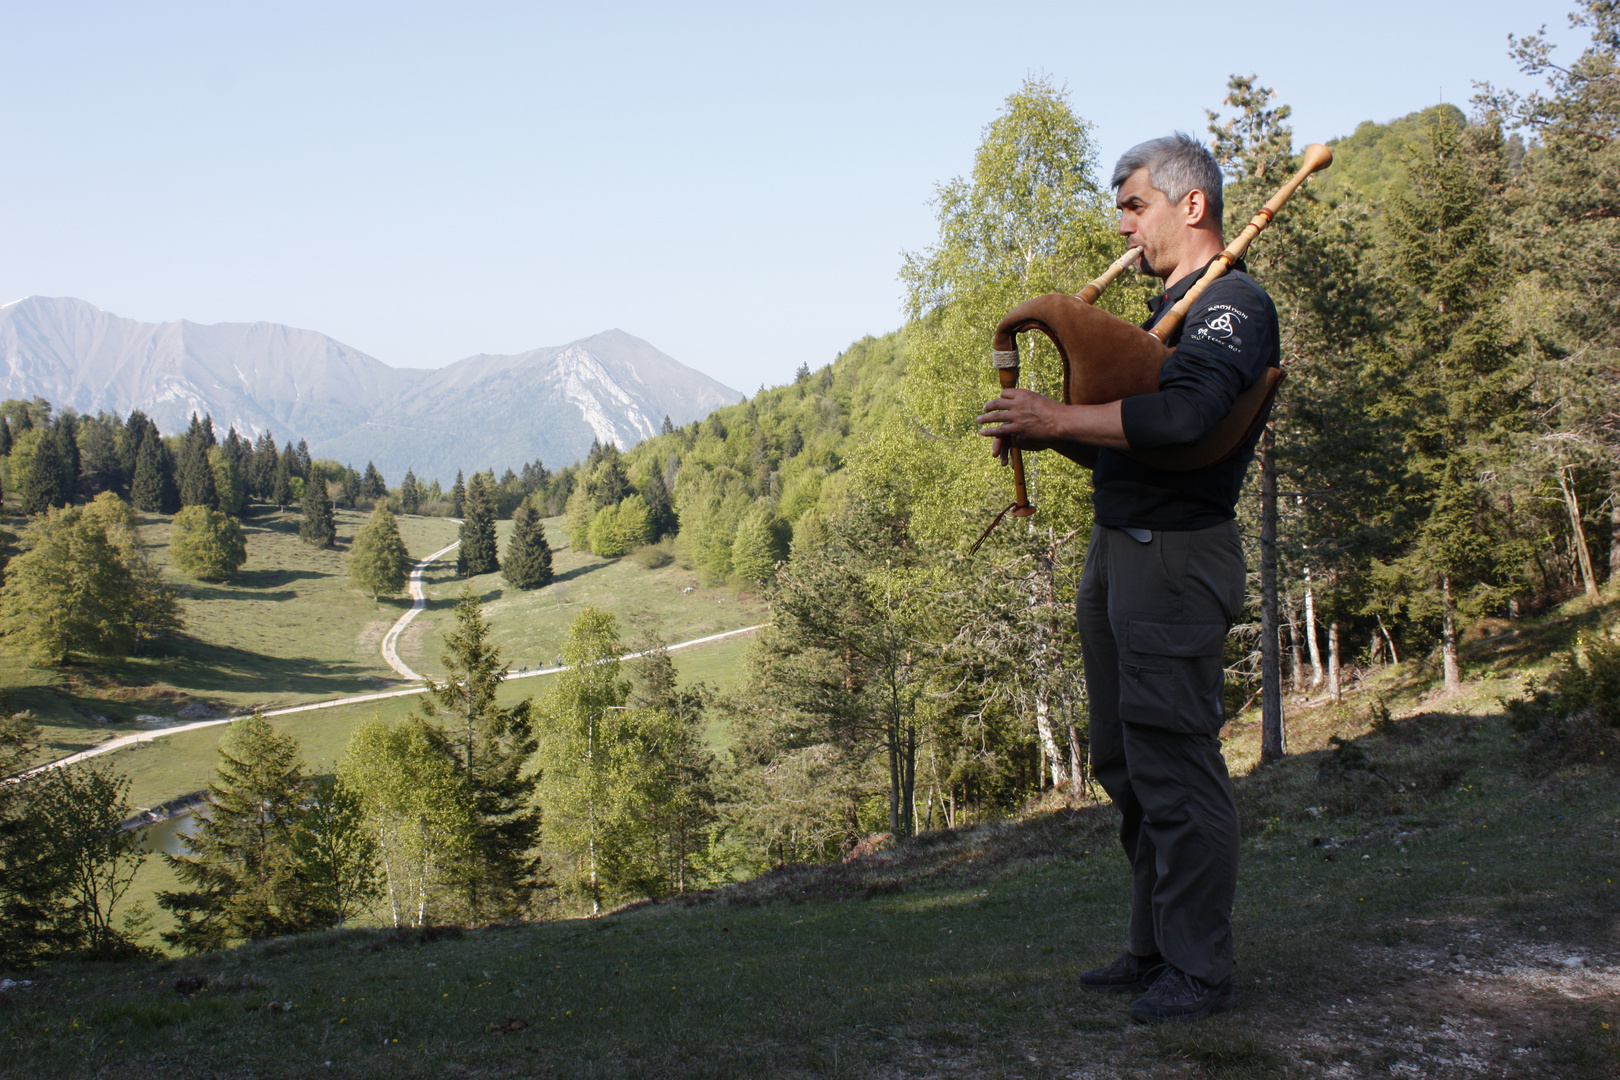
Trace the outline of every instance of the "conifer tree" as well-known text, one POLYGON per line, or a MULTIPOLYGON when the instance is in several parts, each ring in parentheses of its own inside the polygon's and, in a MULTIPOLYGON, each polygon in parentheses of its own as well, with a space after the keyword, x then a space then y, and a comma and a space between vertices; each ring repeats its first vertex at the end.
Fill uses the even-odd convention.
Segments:
POLYGON ((248 460, 247 475, 249 492, 254 499, 273 501, 272 494, 277 473, 280 466, 280 456, 273 437, 267 429, 256 441, 248 460))
POLYGON ((218 510, 219 498, 211 464, 208 457, 208 448, 199 440, 188 438, 183 447, 180 465, 180 500, 182 507, 199 506, 218 510))
POLYGON ((527 700, 510 709, 499 707, 494 695, 506 671, 499 651, 491 642, 480 599, 465 587, 456 608, 456 626, 448 635, 441 659, 446 673, 443 682, 431 682, 423 707, 424 719, 443 726, 472 799, 477 830, 456 871, 467 911, 473 921, 512 917, 525 911, 539 882, 536 843, 541 820, 530 802, 535 780, 525 769, 535 747, 527 700))
POLYGON ((374 500, 384 499, 388 494, 386 481, 373 462, 369 461, 361 479, 360 490, 362 497, 374 500))
POLYGON ((253 940, 309 929, 314 922, 294 849, 294 835, 309 787, 295 740, 277 731, 259 715, 232 722, 221 742, 219 766, 209 788, 209 806, 196 833, 184 839, 187 854, 163 856, 186 889, 159 892, 158 904, 176 917, 175 930, 162 934, 165 941, 188 952, 214 951, 240 940, 253 940))
POLYGON ((702 864, 712 829, 717 821, 715 780, 718 766, 704 742, 704 717, 708 692, 702 684, 684 690, 677 685, 675 668, 663 641, 657 637, 637 648, 642 656, 631 664, 632 692, 630 703, 646 711, 649 721, 647 733, 650 765, 646 805, 652 814, 658 856, 649 868, 655 872, 643 887, 650 895, 680 894, 702 882, 702 864))
POLYGON ((132 502, 138 509, 153 513, 172 513, 178 508, 179 500, 171 469, 167 467, 167 450, 153 428, 147 433, 140 443, 131 489, 132 502))
POLYGON ((56 445, 59 472, 57 489, 60 506, 68 504, 77 492, 81 466, 77 437, 80 418, 70 410, 64 410, 57 418, 51 429, 56 445))
POLYGON ((673 534, 678 530, 678 521, 673 507, 672 500, 661 469, 655 460, 651 467, 648 481, 642 494, 649 508, 654 541, 673 534))
POLYGON ((17 441, 11 454, 12 474, 23 512, 28 515, 38 514, 50 507, 64 505, 67 501, 62 492, 61 483, 62 468, 58 442, 49 428, 36 428, 24 433, 17 441))
POLYGON ((1427 146, 1409 162, 1412 195, 1397 195, 1391 208, 1390 259, 1401 294, 1392 351, 1385 359, 1387 388, 1379 409, 1399 416, 1406 434, 1406 503, 1413 516, 1402 530, 1411 538, 1404 556, 1383 578, 1418 618, 1439 616, 1445 685, 1459 687, 1458 614, 1475 613, 1512 574, 1513 547, 1499 532, 1500 519, 1478 477, 1494 470, 1504 437, 1519 424, 1511 362, 1520 344, 1510 338, 1501 301, 1507 283, 1490 225, 1492 199, 1479 183, 1477 155, 1500 154, 1500 132, 1465 132, 1453 123, 1432 123, 1427 146))
POLYGON ((9 455, 13 444, 13 437, 9 422, 0 416, 0 456, 9 455))
POLYGON ((465 512, 466 487, 462 471, 458 469, 455 481, 451 491, 452 516, 456 518, 464 518, 465 512))
POLYGON ((503 577, 514 587, 525 590, 539 588, 549 584, 553 578, 552 555, 540 518, 529 500, 525 499, 514 512, 512 529, 502 566, 503 577))
POLYGON ((403 513, 415 515, 418 511, 421 499, 421 491, 413 472, 409 468, 400 487, 400 499, 401 509, 403 513))
POLYGON ((462 542, 457 550, 457 574, 464 577, 492 573, 499 570, 495 524, 495 508, 493 495, 483 473, 475 473, 467 488, 459 535, 462 542))
POLYGON ((384 502, 379 502, 369 519, 356 536, 349 557, 350 580, 355 587, 371 592, 374 600, 381 594, 396 595, 404 590, 412 560, 400 536, 395 518, 384 502))
POLYGON ((288 462, 286 456, 281 456, 277 462, 272 481, 268 490, 269 501, 280 510, 285 510, 292 500, 292 490, 288 462))
POLYGON ((302 522, 300 526, 300 539, 318 548, 330 548, 335 546, 335 525, 330 497, 324 474, 317 473, 306 484, 302 502, 302 522))
POLYGON ((616 505, 632 493, 622 456, 615 444, 609 443, 600 449, 599 458, 586 477, 585 490, 593 508, 598 509, 616 505))
POLYGON ((339 499, 346 508, 356 508, 362 493, 362 484, 361 475, 350 465, 345 467, 340 487, 339 499))
POLYGON ((312 919, 341 928, 348 918, 360 913, 380 892, 376 842, 365 827, 363 805, 357 793, 335 776, 325 775, 314 778, 291 834, 291 853, 298 868, 305 893, 303 898, 312 919))

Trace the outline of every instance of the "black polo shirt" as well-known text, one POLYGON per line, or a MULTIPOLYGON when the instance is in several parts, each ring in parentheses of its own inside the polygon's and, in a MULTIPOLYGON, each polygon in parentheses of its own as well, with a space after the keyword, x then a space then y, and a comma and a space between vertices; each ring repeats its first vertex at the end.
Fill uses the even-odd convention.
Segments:
MULTIPOLYGON (((1135 450, 1198 443, 1229 412, 1238 395, 1253 385, 1267 367, 1280 366, 1280 341, 1277 314, 1271 299, 1240 263, 1202 292, 1169 344, 1176 348, 1161 371, 1159 392, 1126 398, 1122 403, 1122 421, 1127 443, 1135 450)), ((1235 506, 1259 436, 1258 431, 1228 459, 1197 470, 1175 471, 1153 468, 1107 448, 1100 451, 1093 472, 1095 522, 1104 526, 1167 530, 1199 530, 1235 517, 1235 506)), ((1203 276, 1202 269, 1181 279, 1152 305, 1153 314, 1142 327, 1148 329, 1203 276)))

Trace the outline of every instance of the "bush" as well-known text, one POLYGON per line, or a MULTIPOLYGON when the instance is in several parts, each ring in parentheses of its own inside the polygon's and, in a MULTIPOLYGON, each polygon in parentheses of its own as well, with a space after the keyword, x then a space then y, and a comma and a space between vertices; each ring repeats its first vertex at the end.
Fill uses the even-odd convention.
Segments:
POLYGON ((225 580, 233 577, 246 560, 245 538, 236 519, 202 505, 194 505, 182 509, 174 519, 170 545, 170 560, 176 568, 193 577, 210 580, 225 580))
POLYGON ((1550 685, 1555 694, 1558 711, 1567 717, 1588 712, 1592 719, 1604 727, 1620 728, 1620 642, 1606 637, 1601 637, 1584 648, 1584 659, 1576 649, 1566 655, 1562 669, 1554 675, 1550 685))
POLYGON ((674 556, 671 542, 667 538, 659 543, 641 546, 632 552, 632 557, 637 564, 648 570, 655 570, 668 565, 674 560, 674 556))

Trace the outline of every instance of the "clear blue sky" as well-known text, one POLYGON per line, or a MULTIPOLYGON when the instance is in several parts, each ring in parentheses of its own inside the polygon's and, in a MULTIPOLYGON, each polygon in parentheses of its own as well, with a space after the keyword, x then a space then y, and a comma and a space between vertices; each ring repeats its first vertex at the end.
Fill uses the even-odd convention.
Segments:
POLYGON ((273 321, 321 330, 398 367, 437 367, 477 352, 515 352, 619 327, 745 392, 830 360, 853 340, 900 325, 899 254, 931 243, 933 186, 967 170, 983 127, 1031 72, 1067 85, 1076 111, 1093 124, 1104 167, 1133 142, 1177 128, 1201 135, 1231 73, 1255 73, 1293 107, 1297 141, 1322 141, 1445 99, 1467 107, 1471 79, 1526 86, 1506 54, 1508 36, 1547 24, 1570 56, 1582 46, 1560 2, 1159 3, 413 4, 34 3, 4 3, 4 162, 0 166, 0 299, 67 294, 140 320, 273 321))

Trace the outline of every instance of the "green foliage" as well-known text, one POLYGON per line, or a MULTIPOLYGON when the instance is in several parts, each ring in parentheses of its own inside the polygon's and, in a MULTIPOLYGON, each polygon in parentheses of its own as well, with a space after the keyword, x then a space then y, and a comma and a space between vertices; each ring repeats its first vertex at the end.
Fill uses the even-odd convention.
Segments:
POLYGON ((163 582, 161 573, 146 555, 139 541, 136 518, 132 507, 112 492, 101 492, 82 512, 84 520, 100 526, 130 575, 131 592, 124 605, 124 611, 131 633, 131 652, 138 655, 143 645, 154 636, 181 630, 183 623, 178 597, 173 589, 163 582))
POLYGON ((20 499, 22 511, 27 515, 39 514, 49 507, 66 505, 71 500, 72 488, 62 483, 63 464, 58 441, 52 428, 36 428, 25 432, 17 438, 11 453, 11 472, 12 484, 20 499))
POLYGON ((359 799, 370 835, 375 836, 392 924, 423 926, 437 919, 454 880, 453 870, 473 847, 477 821, 465 778, 443 749, 442 733, 415 717, 393 725, 376 718, 355 728, 337 776, 359 799))
POLYGON ((651 543, 654 538, 652 514, 645 500, 639 495, 631 495, 618 504, 601 508, 592 519, 589 550, 602 558, 618 558, 639 547, 651 543))
POLYGON ((130 572, 99 522, 85 519, 78 509, 52 509, 32 519, 19 540, 25 551, 10 561, 0 599, 0 632, 9 647, 26 655, 35 665, 58 666, 67 663, 74 653, 119 654, 131 648, 134 636, 130 615, 133 584, 130 572))
POLYGON ((325 775, 313 779, 290 835, 290 855, 298 867, 311 919, 341 928, 348 919, 367 910, 382 890, 377 861, 377 844, 367 829, 361 801, 357 794, 335 776, 325 775))
POLYGON ((1608 728, 1620 728, 1620 641, 1604 636, 1587 642, 1583 649, 1569 651, 1549 688, 1556 694, 1558 710, 1565 715, 1576 715, 1589 712, 1595 722, 1608 728))
POLYGON ((778 563, 787 559, 792 528, 768 507, 755 507, 739 523, 732 545, 732 561, 734 572, 739 579, 756 585, 767 584, 774 580, 778 563))
POLYGON ((209 580, 228 580, 234 576, 247 559, 245 539, 238 519, 203 505, 190 505, 181 510, 174 519, 170 542, 170 559, 176 568, 194 577, 209 580))
POLYGON ((612 872, 625 866, 607 859, 613 835, 631 831, 636 807, 637 779, 644 764, 636 736, 640 720, 626 704, 631 687, 621 676, 621 643, 613 615, 587 607, 572 623, 561 654, 567 669, 554 676, 539 708, 538 743, 532 767, 539 777, 535 795, 545 821, 544 842, 553 878, 566 895, 598 912, 603 903, 633 886, 612 872))
MULTIPOLYGON (((987 519, 1008 502, 1010 480, 996 465, 973 419, 1000 389, 987 352, 991 328, 1017 303, 1052 291, 1074 292, 1118 255, 1121 244, 1110 216, 1111 201, 1095 176, 1095 152, 1087 125, 1072 113, 1065 94, 1043 78, 1033 78, 1007 99, 1002 114, 985 129, 970 179, 957 178, 936 189, 938 239, 933 247, 907 256, 901 276, 907 288, 907 368, 903 387, 904 417, 891 422, 860 457, 858 475, 878 486, 899 475, 907 478, 915 530, 924 541, 969 543, 976 532, 971 523, 987 519)), ((1060 532, 1089 523, 1089 477, 1075 464, 1050 453, 1025 456, 1031 498, 1060 532)), ((1062 374, 1055 348, 1035 336, 1021 344, 1023 386, 1061 398, 1062 374)), ((1138 311, 1142 290, 1128 286, 1113 288, 1101 303, 1115 311, 1138 311)))
POLYGON ((503 562, 502 573, 507 582, 517 588, 526 590, 544 587, 553 580, 552 554, 539 516, 530 502, 526 500, 516 508, 513 517, 513 526, 503 562))
POLYGON ((1348 197, 1363 200, 1374 209, 1373 219, 1381 228, 1384 224, 1382 210, 1396 197, 1411 192, 1409 169, 1413 147, 1424 144, 1431 126, 1442 124, 1461 129, 1467 121, 1463 113, 1456 105, 1442 104, 1418 110, 1386 123, 1363 121, 1351 135, 1332 140, 1328 144, 1335 157, 1330 170, 1310 183, 1318 198, 1332 203, 1348 197))
POLYGON ((294 845, 308 791, 296 741, 278 732, 259 715, 232 722, 221 741, 219 763, 197 831, 184 839, 186 854, 164 856, 185 889, 159 892, 158 904, 175 916, 175 929, 163 934, 165 942, 189 952, 215 951, 237 941, 259 939, 323 926, 326 915, 312 899, 294 845))
POLYGON ((418 512, 421 501, 422 493, 412 470, 408 469, 399 489, 400 504, 402 513, 409 514, 414 514, 418 512))
POLYGON ((126 958, 142 951, 113 922, 114 912, 145 859, 140 833, 119 827, 132 811, 128 798, 129 779, 98 765, 81 764, 47 770, 24 782, 26 805, 21 841, 27 850, 27 865, 16 868, 23 877, 34 876, 33 888, 48 882, 54 903, 49 905, 49 923, 41 935, 57 955, 102 959, 126 958))
POLYGON ((537 781, 525 768, 536 747, 527 699, 508 709, 496 703, 496 691, 506 672, 499 650, 491 643, 482 603, 465 587, 456 608, 456 628, 444 636, 446 647, 441 659, 447 673, 443 683, 431 683, 423 707, 425 720, 444 726, 442 749, 457 763, 475 820, 467 843, 456 859, 445 861, 448 877, 455 881, 462 903, 462 919, 478 922, 510 919, 526 914, 541 883, 536 845, 541 817, 530 801, 537 781))
POLYGON ((131 487, 131 498, 136 508, 149 512, 174 513, 179 507, 179 495, 173 473, 173 464, 167 448, 153 428, 141 441, 131 487))
POLYGON ((500 569, 495 531, 496 509, 493 490, 484 473, 476 473, 467 486, 462 513, 463 522, 459 532, 461 543, 457 551, 456 573, 463 577, 493 573, 500 569))
POLYGON ((380 502, 366 523, 355 537, 349 557, 350 582, 357 588, 370 591, 374 599, 379 595, 396 595, 404 590, 412 561, 400 536, 396 520, 386 505, 380 502))
POLYGON ((300 538, 306 543, 318 548, 332 548, 335 544, 335 530, 332 505, 325 475, 316 474, 306 483, 301 497, 302 517, 299 532, 300 538))
POLYGON ((215 447, 207 453, 217 498, 217 509, 231 517, 240 518, 246 503, 247 494, 244 476, 236 461, 231 458, 224 447, 215 447))

